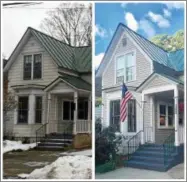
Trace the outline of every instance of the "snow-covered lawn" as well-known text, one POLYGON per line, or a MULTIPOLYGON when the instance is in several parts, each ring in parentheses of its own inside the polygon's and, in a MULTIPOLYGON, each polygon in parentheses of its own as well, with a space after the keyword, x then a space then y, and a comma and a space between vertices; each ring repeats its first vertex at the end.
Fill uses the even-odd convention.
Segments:
POLYGON ((22 144, 22 142, 20 141, 14 141, 6 140, 4 141, 3 142, 3 153, 9 152, 15 150, 21 150, 25 151, 30 149, 36 147, 36 143, 26 144, 22 144))
POLYGON ((73 156, 68 156, 60 157, 55 161, 49 165, 47 165, 44 167, 39 169, 35 169, 34 171, 29 174, 19 174, 18 176, 22 178, 31 179, 91 179, 92 173, 92 159, 93 158, 82 155, 77 155, 73 156))

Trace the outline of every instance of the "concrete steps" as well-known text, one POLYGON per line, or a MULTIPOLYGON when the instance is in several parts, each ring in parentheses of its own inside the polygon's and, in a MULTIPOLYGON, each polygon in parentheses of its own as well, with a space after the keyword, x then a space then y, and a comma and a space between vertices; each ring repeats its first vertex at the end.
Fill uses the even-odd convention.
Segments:
POLYGON ((43 150, 64 150, 64 148, 70 146, 72 144, 73 140, 73 135, 69 134, 68 135, 66 134, 60 134, 56 133, 58 134, 50 134, 45 137, 45 138, 40 141, 37 146, 36 149, 43 150))

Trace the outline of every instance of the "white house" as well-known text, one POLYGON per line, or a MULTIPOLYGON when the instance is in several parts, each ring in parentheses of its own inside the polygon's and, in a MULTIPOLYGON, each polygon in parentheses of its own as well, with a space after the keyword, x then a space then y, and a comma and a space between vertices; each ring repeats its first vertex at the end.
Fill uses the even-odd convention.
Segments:
MULTIPOLYGON (((173 136, 174 140, 169 142, 172 143, 178 148, 184 141, 184 110, 183 112, 184 100, 184 49, 173 52, 167 52, 127 27, 123 24, 119 24, 108 47, 104 57, 98 70, 96 76, 102 76, 102 100, 103 104, 102 113, 102 124, 105 126, 114 126, 119 131, 132 140, 141 136, 141 145, 148 144, 148 143, 153 146, 161 146, 168 142, 173 136), (122 95, 121 87, 124 82, 134 97, 128 102, 128 115, 125 122, 120 122, 120 102, 122 95)), ((138 143, 136 148, 137 150, 140 144, 138 143)), ((143 161, 137 161, 141 163, 143 161)))
POLYGON ((65 134, 76 135, 80 133, 91 133, 91 47, 72 47, 48 35, 29 27, 12 53, 4 69, 4 72, 8 72, 8 91, 13 93, 18 103, 17 107, 14 111, 9 113, 9 121, 4 124, 7 131, 4 131, 4 135, 8 134, 18 138, 27 137, 33 140, 51 134, 65 134))

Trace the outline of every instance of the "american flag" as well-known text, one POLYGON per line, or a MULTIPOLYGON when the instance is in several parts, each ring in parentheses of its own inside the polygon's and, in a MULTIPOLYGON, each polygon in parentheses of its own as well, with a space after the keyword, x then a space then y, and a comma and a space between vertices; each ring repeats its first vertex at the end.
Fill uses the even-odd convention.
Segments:
POLYGON ((120 121, 124 122, 126 118, 127 114, 127 106, 128 100, 132 98, 132 95, 128 90, 125 84, 123 82, 122 89, 122 98, 120 106, 120 121))

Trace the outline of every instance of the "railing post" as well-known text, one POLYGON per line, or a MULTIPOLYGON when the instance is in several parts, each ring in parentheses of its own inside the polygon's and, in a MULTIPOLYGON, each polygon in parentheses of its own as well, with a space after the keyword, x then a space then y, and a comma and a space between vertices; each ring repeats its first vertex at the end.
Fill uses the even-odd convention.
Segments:
POLYGON ((77 131, 77 119, 78 105, 78 93, 76 90, 74 93, 74 103, 75 107, 74 112, 74 125, 73 134, 76 135, 77 131))
POLYGON ((175 115, 175 146, 179 146, 179 112, 178 105, 178 101, 179 93, 177 85, 174 89, 174 101, 175 115))

